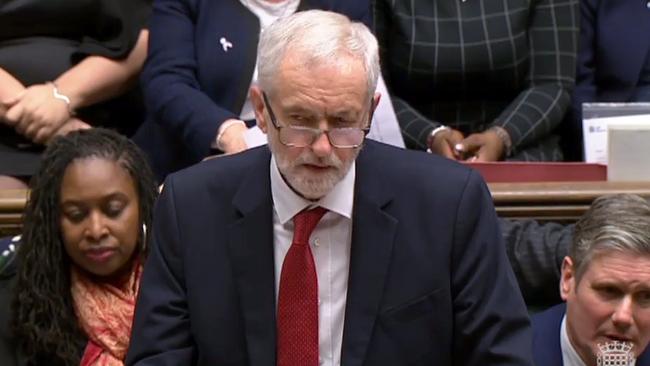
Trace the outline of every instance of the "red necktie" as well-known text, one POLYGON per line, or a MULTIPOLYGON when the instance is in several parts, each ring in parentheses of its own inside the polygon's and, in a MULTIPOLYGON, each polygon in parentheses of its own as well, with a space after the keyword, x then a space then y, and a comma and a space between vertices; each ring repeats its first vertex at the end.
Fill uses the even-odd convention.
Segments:
POLYGON ((319 348, 318 325, 318 284, 315 264, 308 241, 312 232, 327 210, 321 207, 300 212, 294 218, 294 234, 292 244, 284 260, 281 272, 279 294, 278 298, 277 329, 278 344, 277 361, 277 366, 318 366, 319 362, 318 352, 319 348))

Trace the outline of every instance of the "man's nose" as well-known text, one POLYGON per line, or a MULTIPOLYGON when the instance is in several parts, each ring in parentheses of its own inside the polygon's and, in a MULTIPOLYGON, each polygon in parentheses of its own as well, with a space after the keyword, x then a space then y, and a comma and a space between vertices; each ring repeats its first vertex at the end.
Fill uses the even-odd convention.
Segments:
POLYGON ((333 147, 330 142, 329 138, 325 132, 322 132, 316 139, 312 144, 312 149, 315 155, 321 157, 325 157, 330 155, 333 147))
POLYGON ((629 295, 624 297, 618 304, 615 309, 612 315, 612 321, 615 326, 620 329, 625 329, 629 327, 633 324, 633 302, 632 297, 629 295))

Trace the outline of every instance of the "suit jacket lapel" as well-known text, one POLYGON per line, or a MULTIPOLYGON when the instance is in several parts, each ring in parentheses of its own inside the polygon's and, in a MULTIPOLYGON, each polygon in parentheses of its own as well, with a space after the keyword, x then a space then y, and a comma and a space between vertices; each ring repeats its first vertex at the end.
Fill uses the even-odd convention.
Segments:
POLYGON ((264 146, 265 153, 258 154, 256 163, 252 165, 240 188, 233 198, 233 204, 240 216, 229 228, 228 239, 234 276, 241 302, 240 307, 243 317, 250 365, 275 365, 276 332, 275 313, 274 262, 272 212, 272 203, 269 172, 270 155, 264 146))
POLYGON ((376 183, 382 173, 374 160, 367 156, 371 146, 366 146, 357 160, 357 172, 355 186, 355 201, 353 213, 353 222, 350 267, 341 360, 341 364, 347 366, 362 366, 379 309, 389 265, 398 221, 383 210, 393 197, 376 183))

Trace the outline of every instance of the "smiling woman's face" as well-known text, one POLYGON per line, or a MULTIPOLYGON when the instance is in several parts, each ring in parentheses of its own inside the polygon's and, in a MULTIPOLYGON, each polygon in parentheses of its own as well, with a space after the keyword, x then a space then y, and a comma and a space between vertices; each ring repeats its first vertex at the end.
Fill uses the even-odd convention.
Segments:
POLYGON ((96 157, 74 160, 66 169, 62 181, 60 199, 60 220, 62 237, 66 251, 73 263, 86 272, 97 277, 108 279, 118 277, 129 271, 137 245, 139 230, 139 211, 138 198, 134 182, 129 173, 116 162, 96 157))

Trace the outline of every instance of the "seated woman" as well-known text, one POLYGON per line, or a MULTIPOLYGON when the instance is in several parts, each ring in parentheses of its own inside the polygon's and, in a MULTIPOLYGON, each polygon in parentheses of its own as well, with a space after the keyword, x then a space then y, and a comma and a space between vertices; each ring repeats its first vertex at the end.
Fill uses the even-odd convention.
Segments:
POLYGON ((16 249, 15 258, 6 263, 0 274, 0 364, 4 366, 21 365, 121 365, 129 343, 131 322, 142 266, 146 253, 146 227, 150 224, 157 187, 145 158, 133 142, 114 132, 99 128, 73 132, 53 140, 44 153, 42 166, 31 180, 31 194, 25 210, 22 238, 16 249))
POLYGON ((25 186, 24 182, 36 171, 43 147, 53 136, 92 126, 107 126, 131 136, 143 119, 144 107, 137 90, 133 87, 146 56, 148 32, 143 29, 149 12, 149 0, 74 0, 63 3, 38 0, 0 1, 0 188, 25 186))
POLYGON ((593 0, 580 0, 580 31, 576 83, 573 99, 572 113, 566 126, 565 139, 563 146, 570 160, 582 160, 583 146, 582 119, 582 103, 589 102, 650 102, 650 37, 638 35, 650 35, 650 2, 640 1, 593 0))
POLYGON ((431 151, 453 159, 469 159, 481 161, 493 161, 506 159, 530 161, 561 160, 558 137, 551 134, 562 120, 569 105, 574 82, 578 23, 578 0, 503 1, 419 0, 405 1, 373 0, 375 29, 380 45, 383 72, 393 101, 407 147, 431 151))
MULTIPOLYGON (((135 142, 149 155, 154 171, 160 179, 170 173, 200 161, 210 155, 218 152, 235 153, 251 147, 244 137, 246 131, 256 123, 252 106, 248 94, 249 88, 257 79, 257 45, 260 32, 275 20, 306 9, 320 9, 334 11, 370 26, 370 4, 368 0, 343 1, 333 0, 223 0, 219 1, 159 0, 154 3, 150 24, 151 38, 148 59, 142 74, 143 89, 148 113, 146 121, 134 137, 135 142)), ((404 146, 392 108, 387 99, 379 105, 368 137, 399 146, 404 146)))

